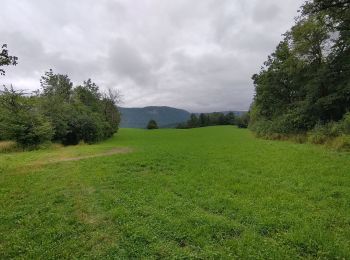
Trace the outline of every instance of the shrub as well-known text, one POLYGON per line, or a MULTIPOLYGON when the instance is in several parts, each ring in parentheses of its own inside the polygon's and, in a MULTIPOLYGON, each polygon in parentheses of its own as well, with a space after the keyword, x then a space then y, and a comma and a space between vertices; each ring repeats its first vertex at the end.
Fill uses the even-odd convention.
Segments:
POLYGON ((309 136, 309 140, 311 143, 318 144, 324 144, 329 141, 341 135, 342 134, 341 123, 331 122, 330 122, 326 124, 317 124, 311 132, 310 130, 309 136))
POLYGON ((17 151, 17 146, 16 142, 12 141, 0 141, 0 153, 4 153, 17 151))
POLYGON ((327 142, 328 138, 328 137, 321 133, 316 131, 314 131, 310 133, 308 137, 308 141, 313 144, 325 144, 327 142))
POLYGON ((236 119, 236 123, 239 128, 248 128, 250 117, 249 119, 249 114, 247 113, 245 113, 236 119))
POLYGON ((47 118, 40 114, 37 108, 35 107, 36 103, 32 100, 13 90, 14 89, 5 89, 2 93, 0 106, 2 114, 0 120, 0 131, 3 138, 7 140, 17 141, 15 142, 23 148, 34 148, 43 143, 50 141, 53 135, 53 130, 51 125, 47 118))
POLYGON ((332 141, 331 146, 332 147, 338 150, 343 151, 350 151, 350 136, 348 135, 342 135, 338 137, 337 137, 332 141))
POLYGON ((99 87, 89 79, 80 86, 73 88, 68 77, 54 74, 50 70, 42 79, 42 86, 43 90, 39 97, 41 111, 51 120, 54 130, 54 141, 62 142, 65 145, 73 145, 77 144, 81 141, 91 144, 110 137, 117 132, 120 121, 120 115, 116 105, 119 99, 119 93, 114 91, 109 90, 107 94, 103 94, 99 92, 99 87))
POLYGON ((1 131, 2 131, 7 139, 15 141, 23 148, 34 148, 43 143, 47 142, 51 140, 53 134, 53 130, 51 124, 44 118, 40 115, 35 113, 27 112, 21 112, 14 115, 10 116, 0 124, 1 131))
POLYGON ((154 129, 158 129, 158 126, 156 121, 154 120, 150 120, 147 126, 147 129, 151 129, 150 130, 154 129))
POLYGON ((345 114, 343 121, 341 123, 341 128, 343 133, 349 135, 350 135, 350 113, 346 113, 348 114, 345 114))
POLYGON ((188 123, 179 123, 176 127, 176 129, 188 129, 189 128, 187 124, 188 123))
POLYGON ((272 121, 266 120, 258 120, 260 121, 255 121, 250 127, 255 133, 258 137, 262 137, 265 138, 269 136, 272 132, 272 121))

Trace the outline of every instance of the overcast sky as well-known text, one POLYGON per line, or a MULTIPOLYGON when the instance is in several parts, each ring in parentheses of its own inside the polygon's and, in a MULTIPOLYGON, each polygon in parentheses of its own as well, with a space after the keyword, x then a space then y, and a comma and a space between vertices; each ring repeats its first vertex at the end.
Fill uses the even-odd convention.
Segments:
POLYGON ((0 84, 13 84, 15 88, 36 90, 40 87, 40 76, 50 68, 59 73, 68 74, 76 86, 89 77, 102 88, 112 87, 120 90, 123 96, 123 106, 132 107, 140 107, 152 105, 164 105, 187 109, 192 112, 206 112, 226 110, 247 110, 255 93, 250 76, 258 71, 264 61, 282 38, 282 34, 291 27, 303 0, 64 0, 0 0, 1 9, 0 24, 0 44, 7 43, 10 53, 19 57, 19 64, 15 67, 6 69, 6 76, 0 76, 0 84))

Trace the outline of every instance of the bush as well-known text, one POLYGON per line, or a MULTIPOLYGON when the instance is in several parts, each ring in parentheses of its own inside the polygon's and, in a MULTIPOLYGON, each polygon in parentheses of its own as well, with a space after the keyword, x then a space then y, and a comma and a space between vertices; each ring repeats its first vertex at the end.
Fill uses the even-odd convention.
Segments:
POLYGON ((34 148, 43 143, 50 141, 53 135, 53 130, 51 124, 44 118, 40 115, 35 113, 26 112, 22 112, 9 117, 5 121, 1 122, 0 127, 1 131, 5 134, 6 139, 16 141, 18 145, 24 148, 34 148))
POLYGON ((108 129, 109 125, 101 119, 100 119, 98 114, 92 114, 74 113, 70 115, 69 120, 67 124, 67 130, 65 136, 63 136, 61 140, 64 145, 75 145, 82 141, 89 144, 95 143, 104 139, 107 138, 106 134, 105 129, 108 129))
POLYGON ((12 141, 0 141, 0 153, 5 153, 17 151, 17 146, 16 142, 12 141))
POLYGON ((341 129, 344 134, 350 135, 350 113, 347 113, 344 117, 343 121, 341 123, 341 129))
POLYGON ((23 148, 35 148, 39 145, 44 143, 50 141, 53 135, 53 130, 51 125, 47 118, 40 114, 35 105, 36 105, 35 101, 29 98, 22 96, 22 94, 17 92, 12 89, 6 89, 6 87, 1 96, 1 107, 0 130, 1 134, 4 139, 14 141, 23 148))
POLYGON ((154 120, 150 120, 147 126, 147 129, 151 129, 150 130, 154 129, 158 129, 158 126, 156 121, 154 120))
POLYGON ((268 120, 258 120, 260 121, 255 121, 250 127, 255 133, 258 137, 262 137, 265 138, 271 135, 273 131, 272 130, 273 122, 268 120))
POLYGON ((310 133, 308 137, 308 141, 313 144, 325 144, 329 138, 327 136, 320 132, 314 131, 310 133))
POLYGON ((309 138, 308 138, 311 143, 318 144, 324 144, 341 135, 342 134, 341 123, 331 122, 330 122, 326 124, 317 124, 314 128, 309 134, 309 138))
POLYGON ((244 114, 237 118, 236 119, 236 123, 239 128, 248 128, 250 117, 249 119, 249 115, 248 113, 244 113, 244 114))
POLYGON ((99 92, 99 87, 90 80, 85 81, 83 85, 73 88, 68 77, 54 74, 50 70, 41 80, 43 90, 39 97, 40 103, 40 108, 43 114, 49 118, 52 123, 54 130, 54 141, 62 142, 65 145, 73 145, 77 144, 81 141, 91 144, 103 140, 112 136, 118 129, 120 121, 120 115, 116 105, 119 97, 117 92, 109 90, 108 94, 103 94, 99 92))
POLYGON ((338 137, 337 137, 332 141, 331 146, 331 147, 337 149, 335 150, 346 151, 350 151, 350 136, 348 135, 342 135, 338 137))

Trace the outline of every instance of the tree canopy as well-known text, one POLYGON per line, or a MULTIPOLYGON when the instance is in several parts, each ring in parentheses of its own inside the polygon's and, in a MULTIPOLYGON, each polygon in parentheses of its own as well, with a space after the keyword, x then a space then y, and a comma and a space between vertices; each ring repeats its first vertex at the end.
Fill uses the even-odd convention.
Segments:
POLYGON ((296 23, 289 31, 285 33, 284 38, 278 45, 275 51, 270 55, 259 73, 253 76, 256 93, 251 110, 251 126, 256 132, 263 131, 273 133, 290 134, 310 131, 317 125, 341 120, 350 108, 350 0, 314 0, 305 2, 301 9, 300 16, 296 18, 296 23))
POLYGON ((147 129, 151 130, 156 129, 158 129, 159 128, 157 122, 156 121, 152 119, 152 120, 149 121, 147 125, 147 129))
MULTIPOLYGON (((13 65, 17 65, 17 61, 19 59, 15 56, 13 56, 9 55, 7 48, 7 44, 3 44, 1 48, 0 57, 0 67, 5 66, 13 65)), ((0 75, 5 75, 5 70, 2 68, 0 68, 0 75)))
POLYGON ((110 90, 106 93, 102 93, 97 85, 89 79, 81 85, 75 87, 67 75, 56 74, 50 69, 41 79, 41 87, 40 91, 26 95, 20 91, 16 91, 12 88, 5 88, 0 93, 0 138, 9 140, 13 140, 23 147, 35 147, 45 142, 51 141, 60 142, 66 145, 76 144, 82 141, 89 143, 94 143, 110 137, 119 130, 120 115, 117 106, 119 100, 119 96, 117 92, 110 90))
POLYGON ((248 114, 246 113, 241 114, 243 115, 238 116, 233 112, 224 113, 220 112, 216 112, 212 113, 202 113, 198 116, 195 114, 191 114, 190 118, 186 123, 182 123, 178 124, 177 128, 182 129, 194 128, 211 126, 224 125, 236 125, 240 127, 244 128, 248 127, 248 114))

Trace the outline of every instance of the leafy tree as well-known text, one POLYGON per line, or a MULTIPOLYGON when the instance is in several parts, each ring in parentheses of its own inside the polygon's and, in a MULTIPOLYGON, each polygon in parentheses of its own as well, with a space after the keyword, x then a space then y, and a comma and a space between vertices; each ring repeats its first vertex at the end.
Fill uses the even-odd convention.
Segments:
POLYGON ((118 131, 118 128, 121 120, 119 111, 117 107, 117 105, 120 101, 121 97, 118 91, 110 89, 109 88, 107 94, 104 95, 101 104, 102 104, 104 117, 108 124, 109 125, 108 132, 106 132, 106 136, 109 137, 111 136, 118 131))
POLYGON ((199 126, 202 127, 208 126, 210 121, 209 116, 208 114, 201 113, 199 117, 199 126))
POLYGON ((230 112, 226 114, 225 119, 225 124, 230 125, 235 125, 236 121, 236 117, 234 113, 232 112, 230 112))
POLYGON ((76 106, 73 106, 72 99, 71 99, 73 92, 73 85, 68 76, 59 74, 54 74, 52 70, 50 70, 40 79, 41 86, 42 88, 40 93, 38 94, 40 98, 40 108, 43 114, 50 119, 54 129, 53 141, 61 141, 65 144, 69 144, 66 141, 71 139, 67 136, 71 131, 68 123, 76 117, 76 106))
POLYGON ((197 114, 191 114, 190 118, 187 123, 189 129, 190 128, 194 128, 199 127, 199 121, 197 116, 195 115, 197 114))
POLYGON ((117 107, 120 97, 119 93, 111 90, 106 93, 101 93, 98 86, 89 79, 81 85, 74 88, 72 83, 67 75, 55 74, 50 69, 41 79, 42 90, 39 94, 41 102, 41 112, 50 119, 54 128, 54 141, 59 141, 66 145, 73 145, 83 141, 87 143, 93 143, 110 137, 118 131, 120 120, 120 115, 117 107))
POLYGON ((179 123, 176 127, 176 129, 188 129, 188 127, 187 123, 179 123))
POLYGON ((23 96, 23 93, 15 91, 12 87, 9 89, 5 87, 1 94, 1 101, 0 105, 2 114, 0 120, 0 131, 5 139, 16 141, 21 146, 24 148, 34 148, 43 143, 51 140, 53 133, 52 127, 50 123, 37 109, 33 99, 27 98, 23 96))
MULTIPOLYGON (((17 60, 19 59, 15 56, 10 56, 7 49, 7 44, 3 44, 1 48, 0 57, 0 67, 5 66, 13 65, 17 65, 17 60)), ((5 75, 5 70, 1 68, 0 69, 0 75, 5 75)))
POLYGON ((150 120, 147 125, 147 129, 151 130, 156 129, 158 129, 158 126, 156 121, 154 120, 150 120))
POLYGON ((249 123, 250 119, 249 115, 248 113, 244 113, 244 114, 237 118, 236 121, 237 119, 236 123, 239 128, 248 128, 249 123))
MULTIPOLYGON (((12 87, 9 89, 5 88, 0 94, 0 139, 5 139, 14 140, 20 145, 24 147, 35 147, 44 142, 49 141, 57 141, 67 145, 72 144, 76 144, 82 141, 89 143, 93 143, 110 137, 119 130, 120 116, 117 105, 120 100, 120 96, 118 92, 111 90, 104 94, 99 91, 99 87, 89 79, 80 86, 73 88, 73 84, 67 75, 59 74, 55 74, 51 69, 40 79, 41 87, 41 91, 36 92, 35 95, 23 95, 23 93, 14 91, 12 87)), ((17 58, 13 56, 8 56, 7 46, 3 44, 0 56, 0 66, 17 64, 17 58)), ((4 75, 5 71, 0 68, 0 74, 4 75)))
POLYGON ((76 102, 80 102, 84 105, 89 107, 95 112, 99 111, 99 103, 102 96, 100 92, 99 91, 99 87, 89 79, 86 81, 84 81, 83 85, 75 87, 73 93, 73 97, 76 102))
POLYGON ((73 84, 67 75, 59 74, 54 74, 51 68, 48 72, 45 72, 45 75, 41 77, 40 81, 43 93, 41 94, 44 96, 52 99, 53 98, 58 100, 61 102, 70 102, 70 101, 72 94, 73 84))
POLYGON ((348 28, 350 28, 350 15, 349 0, 314 0, 308 2, 302 7, 301 14, 297 19, 295 25, 285 34, 285 38, 277 47, 274 53, 270 55, 259 73, 253 76, 256 94, 251 110, 252 120, 251 126, 258 125, 257 129, 264 129, 272 133, 280 133, 284 134, 305 132, 311 130, 318 124, 327 124, 328 122, 341 120, 346 112, 350 110, 350 36, 348 28))

